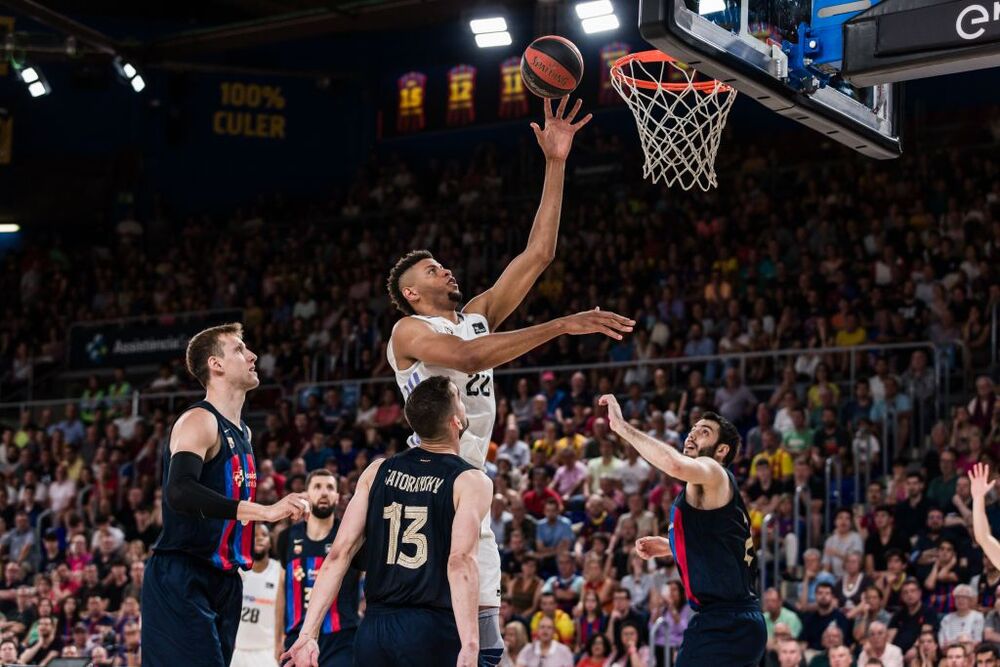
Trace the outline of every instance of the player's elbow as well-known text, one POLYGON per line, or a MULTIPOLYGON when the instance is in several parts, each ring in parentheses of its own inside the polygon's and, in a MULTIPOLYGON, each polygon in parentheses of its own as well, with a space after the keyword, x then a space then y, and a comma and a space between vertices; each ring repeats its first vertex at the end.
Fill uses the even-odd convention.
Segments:
POLYGON ((556 251, 555 245, 538 246, 529 250, 529 256, 533 264, 542 268, 548 267, 554 260, 556 251))
POLYGON ((191 494, 186 492, 186 484, 185 480, 176 479, 170 478, 165 488, 165 499, 169 507, 176 512, 183 515, 192 516, 198 514, 196 507, 191 501, 191 494))
POLYGON ((454 551, 449 554, 447 565, 449 575, 457 575, 464 576, 477 570, 477 558, 475 553, 464 551, 454 551))
POLYGON ((466 374, 474 374, 489 368, 484 355, 478 347, 473 344, 465 343, 459 347, 455 360, 452 367, 466 374))

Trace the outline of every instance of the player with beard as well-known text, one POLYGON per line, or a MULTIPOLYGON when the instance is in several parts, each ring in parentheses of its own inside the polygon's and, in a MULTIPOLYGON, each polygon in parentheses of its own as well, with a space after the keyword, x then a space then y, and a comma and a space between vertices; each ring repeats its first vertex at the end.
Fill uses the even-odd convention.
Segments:
POLYGON ((266 525, 258 523, 255 528, 254 542, 252 550, 253 564, 250 570, 242 573, 243 583, 243 603, 240 622, 231 667, 276 667, 282 649, 276 630, 281 622, 276 612, 279 587, 282 576, 282 566, 275 560, 270 558, 271 542, 271 533, 266 525))
POLYGON ((691 620, 675 663, 676 667, 699 667, 705 665, 720 667, 746 667, 759 665, 768 638, 757 590, 757 563, 749 519, 734 476, 727 468, 737 455, 741 442, 738 431, 730 421, 712 412, 706 412, 692 427, 680 453, 673 445, 658 440, 635 428, 624 419, 619 405, 613 394, 600 397, 600 404, 608 407, 610 428, 632 446, 650 463, 673 478, 686 483, 671 509, 668 537, 644 537, 636 541, 636 550, 645 560, 673 553, 689 603, 697 613, 691 620))
MULTIPOLYGON (((518 330, 496 333, 497 328, 517 309, 537 279, 554 259, 558 236, 566 162, 576 132, 590 120, 590 114, 574 124, 580 101, 566 114, 567 98, 563 98, 555 112, 546 100, 544 128, 531 124, 546 161, 541 200, 524 250, 507 265, 494 285, 465 304, 457 279, 426 250, 415 250, 400 258, 390 271, 386 286, 393 304, 405 315, 394 326, 387 349, 387 357, 405 401, 420 382, 431 376, 446 376, 458 386, 470 424, 461 441, 460 455, 475 467, 483 470, 495 419, 495 398, 493 394, 493 368, 511 361, 561 335, 603 334, 617 340, 633 329, 634 321, 597 308, 518 330)), ((499 627, 500 583, 500 553, 487 518, 481 527, 478 560, 480 571, 480 637, 484 664, 498 665, 504 649, 499 627)))
MULTIPOLYGON (((312 510, 306 521, 295 524, 278 537, 278 552, 285 569, 279 592, 279 615, 283 618, 277 629, 279 641, 286 649, 294 644, 299 635, 316 578, 337 534, 334 513, 339 499, 336 476, 327 469, 318 469, 311 472, 307 478, 306 491, 312 510)), ((353 647, 355 631, 359 622, 358 612, 360 587, 358 570, 352 567, 347 572, 339 593, 324 616, 317 641, 320 649, 318 667, 351 667, 354 658, 353 647)))

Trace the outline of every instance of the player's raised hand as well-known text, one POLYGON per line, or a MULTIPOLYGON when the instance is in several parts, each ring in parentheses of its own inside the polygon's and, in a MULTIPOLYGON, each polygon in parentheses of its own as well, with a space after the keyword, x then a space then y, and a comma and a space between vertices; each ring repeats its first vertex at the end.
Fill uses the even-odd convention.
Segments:
POLYGON ((280 667, 318 667, 319 651, 318 643, 313 638, 306 636, 300 636, 294 644, 278 658, 280 667))
POLYGON ((582 105, 582 99, 578 99, 567 115, 566 110, 569 96, 564 96, 559 102, 558 108, 553 111, 551 106, 554 100, 548 99, 544 100, 543 104, 545 116, 544 129, 540 128, 538 124, 533 122, 530 125, 546 158, 552 160, 566 160, 570 151, 575 133, 592 119, 592 114, 588 114, 576 123, 573 122, 582 105))
POLYGON ((662 557, 671 553, 670 543, 666 538, 655 536, 648 536, 637 539, 635 543, 635 547, 636 551, 640 557, 646 560, 653 558, 662 557))
POLYGON ((997 480, 989 481, 990 469, 988 465, 981 463, 976 463, 973 468, 969 473, 971 485, 971 494, 973 499, 984 498, 994 486, 997 480))
POLYGON ((273 523, 288 517, 294 522, 298 521, 310 512, 310 506, 306 493, 290 493, 272 505, 268 506, 268 522, 273 523))
POLYGON ((584 311, 562 318, 566 325, 566 333, 573 335, 581 335, 599 333, 620 341, 624 334, 632 331, 636 321, 609 311, 602 311, 599 307, 592 310, 584 311))

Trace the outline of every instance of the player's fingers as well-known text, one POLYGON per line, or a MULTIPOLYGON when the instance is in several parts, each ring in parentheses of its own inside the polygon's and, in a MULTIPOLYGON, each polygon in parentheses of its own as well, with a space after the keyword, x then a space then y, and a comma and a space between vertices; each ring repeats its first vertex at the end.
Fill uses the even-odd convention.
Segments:
POLYGON ((565 118, 567 122, 572 123, 572 122, 579 111, 582 105, 582 98, 578 98, 576 102, 573 106, 570 111, 565 118))
POLYGON ((546 120, 553 118, 552 103, 552 98, 545 98, 543 102, 544 111, 544 115, 546 120))
POLYGON ((569 96, 563 96, 560 100, 555 116, 558 119, 562 119, 564 116, 566 107, 568 102, 569 96))
POLYGON ((594 115, 589 113, 578 122, 573 125, 574 130, 578 130, 588 124, 594 115))
POLYGON ((616 340, 622 340, 623 336, 619 333, 606 326, 600 325, 595 328, 595 333, 600 333, 616 340))

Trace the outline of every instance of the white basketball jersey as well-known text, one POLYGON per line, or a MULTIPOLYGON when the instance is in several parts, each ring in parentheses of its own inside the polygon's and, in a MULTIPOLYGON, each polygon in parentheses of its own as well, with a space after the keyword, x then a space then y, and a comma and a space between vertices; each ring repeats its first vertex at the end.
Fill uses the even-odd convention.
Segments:
POLYGON ((236 639, 235 648, 241 650, 273 650, 275 643, 275 616, 279 582, 282 575, 282 568, 278 561, 271 557, 265 571, 258 573, 251 570, 241 571, 243 582, 243 600, 241 618, 236 639))
MULTIPOLYGON (((395 356, 391 337, 386 351, 389 363, 395 372, 396 380, 405 401, 413 390, 422 380, 435 375, 446 376, 456 384, 465 407, 469 425, 460 442, 460 453, 465 460, 480 469, 484 468, 495 420, 496 407, 493 389, 493 369, 488 369, 472 375, 451 369, 431 365, 418 361, 405 370, 399 370, 395 356)), ((426 323, 439 333, 451 335, 464 340, 471 340, 489 333, 487 318, 479 314, 467 314, 459 313, 459 322, 455 324, 443 317, 410 316, 426 323)))

